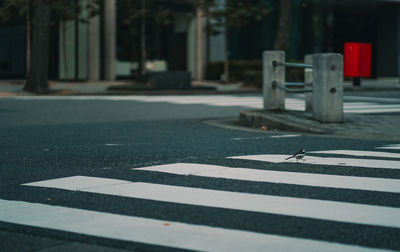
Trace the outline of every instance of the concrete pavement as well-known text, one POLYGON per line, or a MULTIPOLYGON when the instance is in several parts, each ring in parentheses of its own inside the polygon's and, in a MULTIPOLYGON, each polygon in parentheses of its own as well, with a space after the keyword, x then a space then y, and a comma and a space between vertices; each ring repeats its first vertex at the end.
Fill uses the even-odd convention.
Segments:
MULTIPOLYGON (((285 131, 304 132, 320 134, 325 134, 364 139, 376 139, 400 141, 400 115, 398 112, 390 113, 372 113, 370 114, 344 113, 344 123, 321 123, 313 119, 313 112, 297 111, 283 111, 283 112, 259 110, 241 111, 239 118, 239 125, 266 130, 276 130, 285 131)), ((367 93, 383 91, 400 91, 400 85, 398 79, 382 79, 380 80, 363 80, 361 86, 357 87, 353 87, 352 82, 348 81, 344 81, 344 91, 348 96, 352 92, 363 92, 367 93)))
MULTIPOLYGON (((193 89, 178 89, 170 90, 146 88, 144 85, 135 87, 131 81, 127 80, 119 80, 117 81, 99 81, 95 82, 89 81, 49 81, 50 85, 50 93, 44 95, 146 95, 179 94, 205 94, 248 93, 255 93, 262 92, 257 88, 244 86, 242 83, 222 84, 214 81, 193 81, 192 84, 193 89)), ((29 92, 23 91, 24 80, 0 80, 0 96, 33 95, 29 92)))

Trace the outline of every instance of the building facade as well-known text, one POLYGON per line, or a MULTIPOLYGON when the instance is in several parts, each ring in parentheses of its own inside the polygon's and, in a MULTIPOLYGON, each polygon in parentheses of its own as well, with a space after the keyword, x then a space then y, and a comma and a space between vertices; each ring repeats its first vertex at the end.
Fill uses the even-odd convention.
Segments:
MULTIPOLYGON (((334 52, 343 53, 344 42, 366 42, 372 44, 372 77, 398 77, 400 72, 400 1, 390 0, 351 0, 347 1, 327 0, 291 0, 291 30, 289 42, 286 50, 288 59, 301 60, 305 54, 324 52, 334 52)), ((141 51, 139 34, 140 26, 133 24, 127 25, 125 21, 128 14, 121 0, 102 0, 99 12, 93 15, 92 10, 84 8, 79 17, 73 20, 61 21, 53 17, 53 24, 51 28, 49 78, 60 80, 87 80, 91 81, 130 78, 138 71, 141 51)), ((194 79, 205 79, 207 66, 211 62, 223 62, 225 57, 225 38, 224 33, 214 36, 209 36, 205 28, 208 22, 213 22, 200 10, 194 10, 186 1, 159 1, 169 8, 169 24, 160 26, 151 17, 147 19, 146 41, 147 45, 147 59, 146 66, 149 71, 190 71, 194 79)), ((260 23, 253 23, 244 29, 235 31, 229 33, 229 59, 234 60, 261 60, 261 55, 264 50, 273 50, 277 32, 279 1, 266 0, 271 7, 271 12, 260 23)), ((24 79, 26 75, 26 25, 24 20, 20 19, 0 25, 0 79, 15 78, 24 79)), ((75 0, 83 7, 93 0, 75 0)), ((218 7, 223 8, 225 0, 218 0, 218 7)), ((147 0, 150 9, 152 0, 147 0)))

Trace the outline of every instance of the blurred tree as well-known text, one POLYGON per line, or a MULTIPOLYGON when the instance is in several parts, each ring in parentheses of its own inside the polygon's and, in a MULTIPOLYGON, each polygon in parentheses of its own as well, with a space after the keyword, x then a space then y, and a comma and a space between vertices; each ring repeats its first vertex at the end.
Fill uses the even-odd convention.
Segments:
POLYGON ((241 29, 253 22, 260 22, 264 17, 270 13, 271 8, 266 1, 260 0, 228 0, 222 1, 223 5, 220 0, 189 0, 196 9, 201 8, 210 20, 207 25, 207 30, 210 35, 217 35, 224 32, 225 40, 225 52, 224 75, 224 80, 226 83, 230 82, 229 71, 229 34, 232 29, 241 29))
POLYGON ((145 75, 147 72, 145 65, 148 57, 148 38, 150 31, 147 26, 151 25, 166 26, 172 24, 172 11, 169 5, 175 1, 155 0, 118 0, 119 9, 124 11, 122 23, 125 25, 129 26, 128 32, 133 41, 136 37, 140 40, 139 71, 141 75, 145 75))
POLYGON ((86 4, 87 5, 83 5, 80 0, 51 0, 51 15, 57 18, 61 25, 62 38, 61 45, 63 57, 64 65, 64 72, 68 77, 68 56, 66 52, 66 33, 67 21, 73 20, 77 22, 87 23, 89 18, 99 14, 101 4, 102 0, 88 0, 86 4), (89 11, 87 17, 83 17, 80 14, 85 10, 89 11))
POLYGON ((274 50, 285 50, 287 49, 291 31, 291 16, 292 0, 280 0, 279 16, 277 32, 277 35, 274 48, 276 49, 274 50))
MULTIPOLYGON (((27 81, 24 87, 25 90, 37 93, 48 92, 48 78, 49 34, 51 22, 51 14, 60 21, 64 21, 76 19, 79 15, 84 7, 93 10, 90 15, 94 15, 98 12, 98 8, 101 0, 92 0, 85 6, 78 5, 78 1, 64 0, 3 0, 0 7, 0 22, 7 22, 19 17, 26 17, 27 73, 27 81)), ((88 20, 79 19, 83 22, 88 20)))
POLYGON ((24 90, 37 93, 42 93, 48 91, 48 58, 49 52, 48 48, 49 42, 50 13, 50 1, 46 0, 34 0, 32 4, 33 10, 33 16, 32 23, 33 21, 32 48, 32 52, 30 55, 30 67, 28 75, 28 78, 24 87, 24 90))
POLYGON ((27 38, 26 49, 27 54, 26 57, 26 72, 28 75, 30 63, 29 61, 31 49, 31 41, 30 43, 31 35, 31 14, 32 2, 28 0, 3 0, 1 4, 0 13, 0 22, 5 23, 9 21, 21 18, 25 18, 26 26, 26 40, 27 38))

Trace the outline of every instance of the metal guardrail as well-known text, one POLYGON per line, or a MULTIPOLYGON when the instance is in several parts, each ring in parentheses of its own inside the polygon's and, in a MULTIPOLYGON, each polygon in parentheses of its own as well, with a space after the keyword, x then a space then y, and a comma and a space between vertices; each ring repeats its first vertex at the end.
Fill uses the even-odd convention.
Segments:
POLYGON ((305 63, 295 63, 285 62, 285 51, 263 51, 263 84, 264 110, 272 110, 285 111, 285 92, 300 93, 305 93, 305 103, 306 111, 312 112, 314 120, 325 123, 343 123, 343 55, 336 53, 321 53, 305 56, 305 63), (298 82, 286 82, 285 77, 286 67, 295 67, 304 68, 304 83, 298 82))
POLYGON ((311 64, 300 63, 284 62, 273 61, 272 63, 274 67, 279 66, 291 67, 308 68, 313 68, 313 65, 311 64))
MULTIPOLYGON (((306 93, 311 92, 313 91, 312 87, 310 88, 305 88, 305 83, 303 82, 289 82, 281 83, 274 81, 272 83, 272 87, 281 89, 287 92, 294 93, 306 93), (288 88, 291 87, 297 87, 299 86, 303 86, 303 88, 288 88)), ((285 62, 281 62, 274 60, 272 63, 273 67, 280 66, 290 67, 307 68, 313 68, 313 64, 297 63, 285 62)))
POLYGON ((287 87, 305 87, 307 85, 312 85, 312 83, 298 82, 286 82, 283 84, 287 87))
MULTIPOLYGON (((272 87, 274 88, 278 88, 283 90, 287 92, 296 93, 302 93, 311 92, 314 90, 311 88, 288 88, 288 86, 296 86, 294 85, 286 85, 288 84, 287 82, 284 86, 283 84, 276 81, 273 81, 272 83, 272 87)), ((305 83, 303 83, 299 82, 296 84, 303 84, 304 87, 305 83)), ((296 85, 299 86, 301 85, 296 85)))

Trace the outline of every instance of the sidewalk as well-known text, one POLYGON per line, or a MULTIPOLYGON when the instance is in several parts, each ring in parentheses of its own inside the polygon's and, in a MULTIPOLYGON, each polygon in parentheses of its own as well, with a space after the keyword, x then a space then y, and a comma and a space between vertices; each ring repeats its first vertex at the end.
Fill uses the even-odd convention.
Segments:
MULTIPOLYGON (((302 132, 318 134, 326 134, 334 136, 339 136, 362 139, 379 140, 385 140, 400 141, 400 113, 382 113, 366 114, 344 113, 344 123, 323 123, 313 120, 313 116, 311 112, 299 111, 289 111, 279 112, 260 110, 256 111, 241 111, 239 118, 239 125, 266 130, 274 130, 296 132, 302 132)), ((384 79, 380 80, 363 80, 360 87, 353 87, 352 82, 344 81, 344 93, 348 95, 352 92, 363 92, 396 91, 400 91, 400 85, 398 79, 384 79)))
POLYGON ((400 141, 400 114, 355 114, 345 113, 344 118, 344 123, 321 123, 312 119, 312 114, 310 113, 295 111, 276 112, 270 111, 241 111, 239 118, 240 125, 264 130, 311 133, 316 134, 336 136, 341 137, 374 140, 379 140, 400 141))
MULTIPOLYGON (((190 94, 212 94, 247 93, 261 93, 261 89, 252 87, 245 87, 242 83, 224 84, 212 81, 192 81, 192 89, 177 89, 169 90, 165 89, 139 88, 133 88, 132 82, 128 80, 124 81, 99 81, 95 82, 55 81, 49 81, 51 93, 44 95, 147 95, 190 94)), ((25 82, 24 80, 0 80, 0 96, 17 96, 36 95, 22 90, 25 82)))

